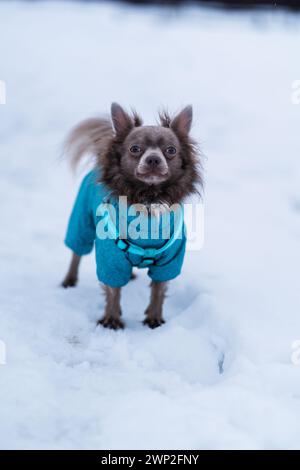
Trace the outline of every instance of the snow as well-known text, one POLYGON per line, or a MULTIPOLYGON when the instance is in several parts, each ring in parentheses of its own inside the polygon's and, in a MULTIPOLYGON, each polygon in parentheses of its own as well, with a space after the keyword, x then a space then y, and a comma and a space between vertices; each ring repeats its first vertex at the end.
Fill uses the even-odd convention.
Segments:
POLYGON ((299 78, 300 17, 280 12, 227 13, 194 7, 183 10, 136 9, 115 4, 47 2, 0 2, 0 79, 6 83, 6 105, 0 105, 0 220, 0 337, 2 350, 6 348, 6 364, 0 365, 0 448, 5 449, 177 449, 300 449, 300 369, 291 359, 293 342, 300 339, 300 200, 299 135, 300 107, 291 103, 292 83, 299 78), (108 110, 113 99, 142 112, 146 122, 153 122, 157 109, 165 103, 172 111, 192 102, 195 113, 193 135, 200 140, 205 157, 205 241, 203 250, 188 252, 182 276, 171 284, 165 308, 166 326, 150 331, 141 324, 149 293, 144 272, 124 289, 122 303, 127 329, 118 333, 95 326, 105 303, 97 283, 93 255, 84 260, 77 289, 59 289, 70 255, 62 243, 69 214, 81 177, 73 178, 66 163, 60 159, 61 144, 68 129, 82 119, 108 110))

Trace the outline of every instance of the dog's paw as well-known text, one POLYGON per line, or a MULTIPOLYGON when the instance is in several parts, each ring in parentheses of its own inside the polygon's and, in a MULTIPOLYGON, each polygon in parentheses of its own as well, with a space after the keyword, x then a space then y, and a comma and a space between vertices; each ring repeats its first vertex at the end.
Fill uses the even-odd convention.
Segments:
POLYGON ((78 279, 73 277, 66 277, 61 284, 62 287, 65 288, 71 287, 75 287, 77 284, 78 279))
POLYGON ((101 324, 103 327, 116 330, 121 329, 123 329, 125 325, 124 325, 123 321, 119 318, 108 317, 104 316, 101 320, 99 320, 97 324, 101 324))
POLYGON ((143 322, 143 324, 148 326, 149 328, 153 329, 158 327, 165 323, 165 320, 163 318, 157 319, 159 318, 151 318, 147 317, 143 322))

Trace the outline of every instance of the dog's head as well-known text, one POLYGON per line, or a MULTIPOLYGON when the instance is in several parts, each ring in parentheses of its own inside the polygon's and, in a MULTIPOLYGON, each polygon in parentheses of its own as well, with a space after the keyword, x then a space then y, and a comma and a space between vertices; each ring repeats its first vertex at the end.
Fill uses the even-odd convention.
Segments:
POLYGON ((102 168, 102 180, 114 191, 119 195, 126 195, 132 203, 164 203, 171 204, 179 202, 186 196, 197 191, 197 184, 201 183, 201 178, 199 170, 199 163, 196 146, 189 136, 192 120, 192 107, 188 106, 172 119, 165 113, 160 114, 160 125, 152 126, 143 126, 140 118, 135 112, 131 117, 120 105, 113 103, 111 110, 111 115, 115 133, 110 150, 104 155, 100 156, 100 164, 102 168))
POLYGON ((188 106, 172 118, 165 112, 159 115, 159 125, 151 126, 144 126, 140 117, 134 112, 130 115, 119 104, 113 103, 111 109, 111 120, 105 119, 91 119, 83 122, 72 131, 67 141, 67 145, 76 163, 84 153, 89 152, 97 155, 97 165, 100 169, 100 177, 102 182, 108 186, 115 196, 127 196, 129 203, 155 204, 160 203, 170 205, 181 202, 187 196, 193 193, 199 192, 202 183, 200 162, 197 145, 189 136, 192 120, 192 107, 188 106))

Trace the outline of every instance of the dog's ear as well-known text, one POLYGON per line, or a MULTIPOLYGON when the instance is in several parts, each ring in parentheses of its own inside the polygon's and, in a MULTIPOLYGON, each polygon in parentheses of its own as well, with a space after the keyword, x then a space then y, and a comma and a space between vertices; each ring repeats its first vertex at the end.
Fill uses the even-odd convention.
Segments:
POLYGON ((118 136, 123 136, 130 132, 130 130, 134 127, 134 123, 132 119, 129 115, 120 105, 116 103, 112 103, 111 108, 111 115, 113 124, 115 131, 118 136))
POLYGON ((192 122, 193 114, 192 106, 190 105, 188 106, 187 106, 171 120, 170 124, 170 128, 175 132, 179 134, 180 135, 188 135, 189 131, 190 131, 192 122))

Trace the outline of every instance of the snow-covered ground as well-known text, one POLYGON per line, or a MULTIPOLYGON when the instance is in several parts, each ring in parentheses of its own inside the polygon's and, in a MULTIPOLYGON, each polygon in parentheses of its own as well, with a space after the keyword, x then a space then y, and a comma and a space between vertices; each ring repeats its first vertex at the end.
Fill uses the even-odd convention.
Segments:
POLYGON ((292 343, 300 338, 300 106, 291 102, 292 82, 300 77, 300 17, 279 13, 223 13, 192 7, 180 13, 152 9, 138 10, 119 5, 42 2, 0 2, 0 80, 6 81, 7 105, 0 105, 0 260, 0 345, 6 348, 6 365, 0 365, 0 448, 94 448, 98 449, 177 448, 221 449, 238 448, 300 448, 300 368, 291 362, 292 343), (60 159, 61 144, 68 129, 80 119, 108 110, 112 100, 136 107, 149 123, 155 119, 156 109, 165 103, 172 111, 192 102, 195 111, 194 136, 201 141, 206 158, 205 243, 202 251, 188 252, 183 275, 172 283, 165 309, 167 324, 154 332, 140 325, 149 294, 145 273, 123 290, 123 310, 128 329, 117 333, 94 327, 103 307, 92 255, 84 260, 78 288, 65 290, 58 287, 69 261, 69 252, 62 244, 67 220, 79 182, 60 159))

